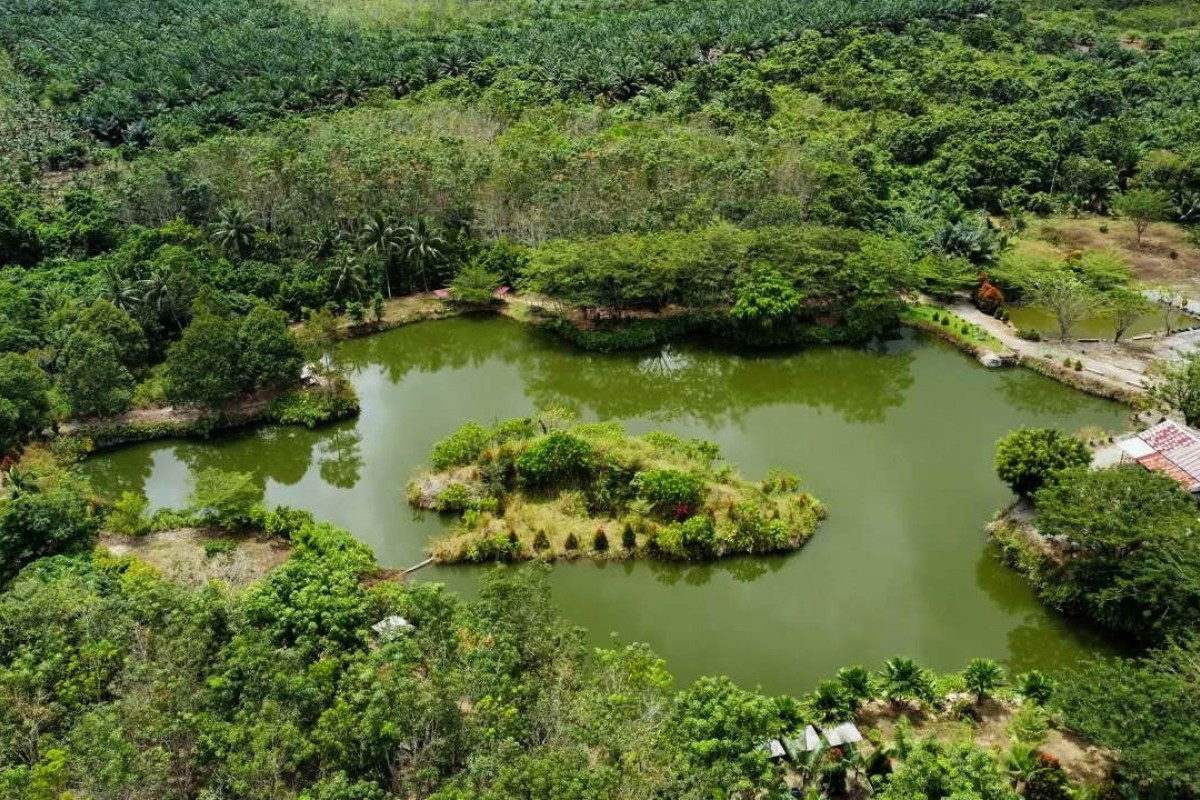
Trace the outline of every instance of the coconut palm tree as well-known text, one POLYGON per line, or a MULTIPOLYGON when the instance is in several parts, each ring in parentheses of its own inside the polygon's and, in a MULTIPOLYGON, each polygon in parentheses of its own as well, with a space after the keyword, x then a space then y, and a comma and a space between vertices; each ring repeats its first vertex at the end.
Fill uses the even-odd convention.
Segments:
POLYGON ((1004 672, 1000 665, 993 660, 976 658, 969 662, 962 674, 969 690, 975 694, 978 702, 985 700, 993 691, 1004 683, 1004 672))
POLYGON ((360 245, 364 252, 374 254, 382 260, 388 298, 393 297, 391 279, 395 254, 402 252, 407 242, 404 230, 387 219, 381 213, 375 212, 364 219, 359 236, 360 245))
POLYGON ((213 240, 221 250, 239 257, 252 241, 257 229, 252 216, 248 211, 239 207, 227 207, 219 211, 211 229, 213 240))
POLYGON ((360 300, 367 285, 367 277, 365 268, 360 259, 349 253, 343 253, 335 262, 332 273, 332 278, 334 285, 334 295, 339 297, 350 296, 360 300))
POLYGON ((115 264, 108 263, 101 266, 100 273, 101 282, 100 297, 107 300, 128 313, 132 312, 137 309, 141 302, 142 296, 135 282, 124 275, 115 264))
POLYGON ((425 217, 419 217, 401 230, 404 241, 402 248, 406 260, 413 265, 421 277, 424 290, 429 291, 428 269, 442 260, 446 241, 431 225, 425 217))

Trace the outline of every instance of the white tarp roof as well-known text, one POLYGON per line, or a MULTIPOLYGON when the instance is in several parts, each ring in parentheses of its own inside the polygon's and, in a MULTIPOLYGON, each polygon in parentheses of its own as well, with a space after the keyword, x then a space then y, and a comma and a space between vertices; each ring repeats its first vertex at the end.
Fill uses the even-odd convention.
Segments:
POLYGON ((783 744, 779 739, 772 738, 761 745, 759 749, 766 751, 771 758, 784 758, 787 754, 783 744))
POLYGON ((412 628, 412 624, 399 615, 392 615, 372 625, 372 630, 378 635, 384 638, 389 638, 412 628))
POLYGON ((1139 437, 1136 436, 1120 441, 1117 444, 1120 449, 1132 458, 1137 459, 1150 455, 1156 452, 1151 445, 1139 437))
POLYGON ((831 746, 839 746, 845 744, 858 742, 862 741, 863 737, 855 725, 851 722, 847 721, 839 724, 834 728, 825 730, 825 737, 831 746))

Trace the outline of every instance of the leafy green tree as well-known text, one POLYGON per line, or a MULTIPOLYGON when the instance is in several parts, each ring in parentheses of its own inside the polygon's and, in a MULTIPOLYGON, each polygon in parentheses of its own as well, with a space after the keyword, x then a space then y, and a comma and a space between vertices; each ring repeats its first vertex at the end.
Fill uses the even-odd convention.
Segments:
POLYGON ((99 527, 99 519, 92 513, 84 485, 65 476, 51 478, 49 485, 21 491, 0 503, 0 586, 8 581, 25 565, 39 558, 55 554, 87 551, 99 527))
POLYGON ((173 404, 195 404, 217 407, 223 406, 236 396, 243 383, 242 363, 239 355, 240 345, 239 326, 231 319, 209 312, 197 314, 178 341, 168 349, 166 360, 166 397, 173 404))
POLYGON ((1200 425, 1200 350, 1193 350, 1184 355, 1182 359, 1169 362, 1160 362, 1153 367, 1160 380, 1151 385, 1148 394, 1150 401, 1164 411, 1181 415, 1187 424, 1193 426, 1200 425))
POLYGON ((205 468, 196 473, 193 479, 193 487, 188 500, 189 508, 206 523, 228 529, 235 529, 245 526, 250 521, 252 509, 262 500, 263 487, 251 473, 226 471, 215 468, 205 468))
POLYGON ((1106 293, 1103 299, 1103 307, 1112 315, 1114 327, 1114 342, 1119 342, 1132 325, 1145 316, 1154 308, 1151 302, 1139 291, 1132 289, 1119 288, 1106 293))
POLYGON ((492 272, 482 266, 470 265, 460 270, 451 283, 450 287, 451 297, 455 302, 471 305, 488 305, 495 301, 494 293, 499 284, 501 277, 499 273, 492 272))
POLYGON ((734 290, 734 302, 729 313, 736 322, 753 329, 769 330, 792 319, 800 305, 803 296, 776 270, 765 266, 757 266, 740 280, 734 290))
POLYGON ((517 470, 522 479, 533 485, 567 485, 586 476, 596 465, 597 455, 591 444, 567 432, 553 431, 530 445, 516 460, 517 470))
POLYGON ((981 702, 989 697, 995 690, 1004 684, 1004 672, 1000 665, 991 659, 977 659, 970 660, 962 675, 968 689, 976 695, 977 700, 981 702))
POLYGON ((1054 271, 1034 277, 1033 281, 1026 289, 1026 296, 1030 303, 1043 307, 1054 316, 1059 330, 1059 339, 1063 341, 1067 340, 1075 326, 1100 307, 1102 301, 1092 287, 1076 276, 1066 271, 1054 271))
POLYGON ((31 432, 39 429, 50 422, 49 380, 43 370, 31 360, 15 353, 2 353, 0 357, 0 450, 6 450, 19 444, 31 432))
POLYGON ((1029 496, 1046 484, 1055 474, 1070 468, 1085 466, 1091 462, 1091 455, 1086 445, 1077 439, 1054 429, 1036 428, 1026 428, 1010 433, 997 443, 995 461, 997 475, 1018 495, 1029 496))
POLYGON ((921 741, 903 761, 899 769, 887 778, 882 791, 875 796, 883 800, 926 800, 930 798, 978 798, 982 800, 1018 800, 1018 794, 1008 786, 990 755, 972 745, 946 745, 932 738, 921 741))
POLYGON ((1140 248, 1146 230, 1152 222, 1166 219, 1171 212, 1172 206, 1170 195, 1166 191, 1154 189, 1132 189, 1116 197, 1113 203, 1114 210, 1133 221, 1135 226, 1137 244, 1140 248))
POLYGON ((145 333, 141 327, 127 312, 105 299, 98 299, 82 312, 74 325, 74 333, 95 336, 111 341, 121 364, 131 371, 135 370, 144 365, 147 357, 147 343, 145 333))
POLYGON ((123 363, 113 341, 100 335, 84 331, 76 331, 71 337, 63 356, 65 365, 59 379, 59 385, 73 413, 80 416, 117 414, 129 409, 135 380, 123 363))
POLYGON ((259 304, 252 308, 242 321, 237 333, 238 343, 237 357, 241 378, 241 386, 249 390, 267 387, 285 387, 295 384, 299 378, 304 359, 299 345, 288 328, 286 315, 263 304, 259 304))

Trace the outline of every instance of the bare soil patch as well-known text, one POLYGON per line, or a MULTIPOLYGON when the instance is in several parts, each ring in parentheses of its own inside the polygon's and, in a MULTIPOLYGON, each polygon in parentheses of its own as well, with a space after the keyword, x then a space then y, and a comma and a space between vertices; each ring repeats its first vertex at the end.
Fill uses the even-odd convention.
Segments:
POLYGON ((135 557, 155 568, 170 580, 189 586, 200 586, 211 580, 221 581, 235 588, 241 588, 262 578, 288 557, 290 550, 287 541, 271 536, 236 536, 193 528, 185 528, 133 537, 104 532, 99 543, 115 555, 135 557), (209 555, 205 546, 213 542, 230 542, 231 549, 209 555))

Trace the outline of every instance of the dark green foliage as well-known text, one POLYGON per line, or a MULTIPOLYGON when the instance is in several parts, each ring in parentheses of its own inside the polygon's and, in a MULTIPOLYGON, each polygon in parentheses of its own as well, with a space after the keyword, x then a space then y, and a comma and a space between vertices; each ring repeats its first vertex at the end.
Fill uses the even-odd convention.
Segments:
POLYGON ((1004 669, 992 659, 973 659, 963 671, 962 675, 969 691, 975 694, 980 703, 1005 683, 1004 669))
POLYGON ((1035 492, 1060 471, 1089 464, 1091 456, 1087 446, 1075 438, 1053 429, 1022 429, 1009 434, 997 443, 995 461, 998 476, 1017 494, 1026 496, 1035 492))
POLYGON ((592 547, 593 550, 600 553, 607 552, 609 548, 609 543, 607 535, 603 528, 598 528, 593 536, 592 547))
POLYGON ((1054 698, 1069 727, 1120 751, 1116 768, 1118 783, 1126 784, 1141 797, 1200 798, 1200 672, 1197 667, 1200 642, 1191 638, 1187 643, 1169 646, 1142 659, 1094 660, 1063 679, 1054 698))
POLYGON ((242 374, 238 356, 239 336, 238 326, 233 320, 211 313, 204 313, 197 316, 185 330, 179 341, 173 344, 167 353, 166 368, 166 391, 168 400, 174 404, 196 404, 217 407, 223 406, 237 395, 242 385, 242 374))
POLYGON ((1042 534, 1070 541, 1074 548, 1061 567, 1049 561, 1040 562, 1032 578, 1042 598, 1053 606, 1094 619, 1104 626, 1146 642, 1161 642, 1165 637, 1194 630, 1200 622, 1200 540, 1196 537, 1197 513, 1193 500, 1169 477, 1134 465, 1098 470, 1075 469, 1064 472, 1035 495, 1036 525, 1042 534))
POLYGON ((1018 692, 1027 699, 1040 705, 1045 705, 1054 694, 1055 684, 1047 675, 1040 671, 1032 670, 1017 677, 1015 686, 1018 692))
POLYGON ((433 447, 432 458, 434 468, 441 470, 468 464, 477 459, 488 445, 492 438, 492 432, 477 422, 472 421, 465 424, 449 436, 436 442, 433 447))
POLYGON ((550 543, 545 530, 538 530, 533 542, 534 551, 542 552, 550 548, 550 543))
POLYGON ((241 386, 246 390, 292 386, 298 381, 303 360, 299 346, 287 327, 287 317, 282 313, 260 304, 252 308, 242 321, 238 331, 238 350, 241 386))
POLYGON ((39 485, 17 491, 8 498, 0 501, 0 586, 8 581, 26 564, 36 559, 55 554, 86 551, 99 527, 99 520, 89 505, 85 486, 66 476, 49 476, 39 485))
POLYGON ((630 551, 636 549, 637 543, 637 537, 632 525, 627 522, 624 526, 622 532, 622 539, 621 541, 623 549, 630 551))
POLYGON ((59 379, 59 386, 74 415, 81 416, 118 414, 130 406, 135 379, 122 363, 120 354, 112 340, 92 333, 77 331, 72 336, 63 355, 64 366, 59 379))
POLYGON ((49 381, 42 369, 30 359, 13 353, 0 354, 0 450, 6 450, 15 446, 31 433, 39 429, 49 421, 49 381))
POLYGON ((570 552, 576 551, 580 548, 580 543, 578 538, 574 532, 570 532, 566 538, 564 545, 564 549, 570 552))

